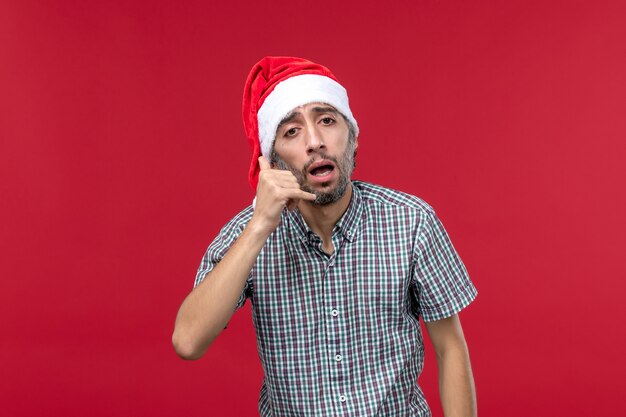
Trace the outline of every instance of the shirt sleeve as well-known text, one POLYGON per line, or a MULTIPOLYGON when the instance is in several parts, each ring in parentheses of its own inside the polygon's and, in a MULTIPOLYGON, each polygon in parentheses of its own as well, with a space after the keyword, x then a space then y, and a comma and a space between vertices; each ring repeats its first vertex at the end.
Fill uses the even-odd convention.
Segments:
POLYGON ((414 288, 418 304, 418 308, 423 320, 428 322, 447 318, 459 312, 475 299, 477 292, 469 277, 465 267, 459 256, 454 248, 448 235, 434 211, 426 211, 415 247, 414 260, 414 288))
MULTIPOLYGON (((194 288, 200 284, 222 259, 242 232, 250 217, 245 214, 249 210, 245 210, 223 227, 218 235, 208 247, 202 259, 195 278, 194 284, 194 288)), ((240 296, 234 308, 236 310, 242 307, 252 291, 252 283, 251 281, 252 271, 251 271, 240 296)))

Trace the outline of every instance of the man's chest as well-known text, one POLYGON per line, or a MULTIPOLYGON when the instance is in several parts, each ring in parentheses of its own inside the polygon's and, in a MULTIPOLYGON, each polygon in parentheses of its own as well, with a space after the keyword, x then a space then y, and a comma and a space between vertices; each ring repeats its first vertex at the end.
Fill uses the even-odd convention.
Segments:
POLYGON ((333 255, 329 256, 322 251, 321 244, 291 240, 287 244, 275 242, 267 246, 259 258, 253 273, 254 291, 252 297, 257 332, 264 337, 282 339, 322 338, 327 334, 349 333, 362 338, 386 331, 383 327, 396 326, 403 321, 409 306, 409 294, 413 271, 412 253, 413 247, 412 236, 377 230, 371 234, 366 232, 352 241, 337 238, 333 255))

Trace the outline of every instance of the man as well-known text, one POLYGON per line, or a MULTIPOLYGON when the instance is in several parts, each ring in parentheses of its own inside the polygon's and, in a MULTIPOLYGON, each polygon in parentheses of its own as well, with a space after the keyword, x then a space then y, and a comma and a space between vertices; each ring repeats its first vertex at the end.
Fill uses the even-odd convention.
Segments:
POLYGON ((246 84, 243 103, 244 126, 254 154, 248 178, 256 191, 255 203, 233 218, 208 248, 200 266, 193 291, 187 296, 178 313, 173 339, 176 352, 185 359, 198 359, 223 329, 234 312, 250 297, 259 353, 265 375, 258 404, 261 416, 430 416, 430 410, 416 381, 423 367, 424 348, 418 319, 422 316, 437 356, 442 406, 446 417, 476 415, 476 402, 468 351, 457 313, 473 300, 477 293, 433 208, 417 197, 359 181, 350 181, 358 142, 358 125, 350 110, 347 93, 327 68, 303 59, 284 57, 266 57, 253 67, 246 84))

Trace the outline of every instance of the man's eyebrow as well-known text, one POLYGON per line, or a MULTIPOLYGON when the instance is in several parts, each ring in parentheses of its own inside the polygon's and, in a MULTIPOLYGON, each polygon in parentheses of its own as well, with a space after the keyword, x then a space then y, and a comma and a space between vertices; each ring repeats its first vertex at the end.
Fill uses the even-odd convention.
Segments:
POLYGON ((320 113, 325 113, 338 114, 338 112, 334 107, 328 106, 318 106, 320 107, 315 107, 311 109, 313 112, 320 113))

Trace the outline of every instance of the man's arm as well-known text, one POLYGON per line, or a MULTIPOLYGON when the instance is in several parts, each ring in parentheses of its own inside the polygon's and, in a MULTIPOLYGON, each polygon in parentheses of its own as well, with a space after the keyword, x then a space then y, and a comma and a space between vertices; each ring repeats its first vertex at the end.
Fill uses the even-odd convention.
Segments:
POLYGON ((250 272, 269 235, 275 230, 279 223, 282 210, 286 207, 293 208, 300 199, 315 200, 315 195, 302 191, 295 177, 290 171, 270 169, 269 163, 262 156, 259 160, 261 168, 257 190, 257 198, 254 214, 242 233, 223 258, 207 276, 184 300, 177 315, 172 341, 177 354, 185 359, 198 359, 203 355, 209 346, 224 328, 234 313, 236 303, 240 296, 250 272))
POLYGON ((476 394, 468 350, 459 318, 456 314, 448 318, 425 323, 428 334, 436 352, 438 367, 440 396, 445 417, 473 417, 477 416, 476 394))

